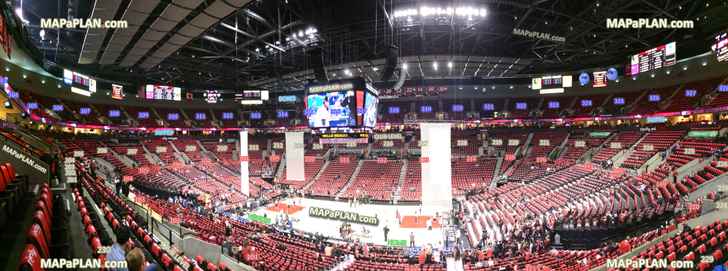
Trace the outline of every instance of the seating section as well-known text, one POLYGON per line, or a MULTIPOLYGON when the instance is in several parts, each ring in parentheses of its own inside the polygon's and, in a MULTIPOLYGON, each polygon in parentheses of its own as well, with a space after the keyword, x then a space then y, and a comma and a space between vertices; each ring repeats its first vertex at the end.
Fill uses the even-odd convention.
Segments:
POLYGON ((616 135, 612 138, 606 141, 601 149, 592 157, 592 161, 600 163, 604 162, 612 158, 621 151, 629 148, 637 142, 642 136, 640 132, 634 131, 621 131, 616 135))
POLYGON ((715 180, 719 176, 727 172, 728 172, 728 166, 723 164, 728 163, 728 158, 724 155, 713 161, 701 170, 693 174, 684 177, 680 182, 676 183, 676 187, 681 194, 687 194, 694 191, 698 189, 699 186, 705 183, 715 180))
POLYGON ((402 166, 402 162, 397 160, 381 162, 370 160, 366 160, 362 162, 360 170, 350 186, 345 191, 342 195, 343 198, 368 198, 379 201, 390 201, 397 186, 402 166))
POLYGON ((400 201, 419 201, 421 198, 421 165, 420 161, 416 159, 406 160, 407 166, 407 170, 405 174, 405 178, 399 192, 400 196, 400 201))
POLYGON ((452 183, 453 195, 461 195, 471 190, 489 186, 494 175, 497 159, 487 158, 480 158, 469 162, 467 158, 454 158, 451 163, 452 175, 452 183))
POLYGON ((714 266, 723 264, 728 256, 728 220, 719 220, 704 226, 698 226, 693 229, 681 232, 666 240, 657 243, 632 258, 633 260, 642 259, 666 259, 669 261, 683 260, 692 262, 695 269, 700 271, 713 270, 714 266), (712 257, 713 261, 703 261, 704 257, 712 257))
POLYGON ((566 160, 570 161, 575 162, 580 158, 588 151, 593 148, 600 146, 604 140, 604 138, 590 137, 589 134, 572 134, 569 138, 565 146, 566 150, 560 154, 560 158, 566 160), (583 142, 583 146, 582 144, 578 142, 583 142))
POLYGON ((310 183, 313 179, 319 172, 325 164, 325 160, 318 158, 313 159, 315 160, 309 161, 304 161, 304 171, 305 181, 298 181, 288 180, 286 171, 285 169, 281 179, 277 180, 276 179, 276 183, 283 184, 299 189, 303 188, 306 184, 310 183))
POLYGON ((354 155, 341 155, 336 159, 329 162, 329 166, 323 171, 319 177, 309 188, 309 194, 316 196, 323 196, 332 197, 338 193, 349 180, 356 169, 358 161, 354 155))
POLYGON ((686 139, 678 142, 675 149, 670 154, 667 160, 670 164, 678 168, 690 162, 695 159, 712 156, 715 151, 724 149, 726 145, 722 143, 716 143, 711 140, 706 140, 686 139))
POLYGON ((685 133, 685 131, 655 131, 649 133, 634 149, 628 158, 623 162, 622 166, 635 169, 641 166, 654 155, 667 149, 680 139, 685 133))

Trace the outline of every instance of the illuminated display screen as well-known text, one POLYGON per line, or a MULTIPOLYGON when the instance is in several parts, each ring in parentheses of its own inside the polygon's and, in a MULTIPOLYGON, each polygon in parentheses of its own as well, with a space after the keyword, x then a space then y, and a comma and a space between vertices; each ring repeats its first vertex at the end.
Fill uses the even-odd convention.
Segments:
POLYGON ((65 84, 77 89, 82 95, 90 96, 91 93, 95 93, 97 89, 96 84, 97 86, 96 80, 82 74, 66 69, 64 69, 63 76, 63 80, 65 84))
POLYGON ((309 94, 306 98, 306 108, 305 113, 308 119, 309 127, 317 128, 328 127, 347 127, 356 125, 355 112, 355 92, 351 90, 347 91, 339 91, 309 94))
POLYGON ((206 120, 206 114, 203 112, 196 112, 195 115, 195 120, 206 120))
POLYGON ((222 102, 222 94, 217 90, 205 90, 204 94, 203 92, 203 97, 206 102, 212 104, 219 103, 217 102, 222 102))
POLYGON ((464 111, 464 107, 463 104, 452 104, 451 108, 452 112, 462 112, 464 111))
POLYGON ((91 111, 91 108, 85 107, 81 107, 79 110, 79 114, 82 115, 90 115, 91 111))
POLYGON ((164 100, 177 101, 181 101, 181 88, 177 87, 170 86, 154 85, 149 84, 145 86, 143 98, 153 100, 164 100))
POLYGON ((527 103, 523 102, 516 102, 515 104, 515 108, 518 110, 526 110, 527 108, 527 103))
POLYGON ((233 112, 223 112, 222 115, 222 119, 225 120, 233 120, 234 118, 233 112))
POLYGON ((625 99, 622 97, 615 97, 613 100, 613 104, 616 105, 624 105, 625 103, 625 99))
POLYGON ((625 74, 630 75, 635 75, 660 68, 674 65, 676 61, 676 42, 672 42, 646 51, 644 51, 629 57, 629 62, 626 68, 625 74))
POLYGON ((63 105, 59 104, 56 104, 52 105, 52 111, 59 112, 64 110, 64 109, 63 105))
POLYGON ((685 92, 685 96, 688 97, 695 97, 697 94, 697 90, 693 89, 686 89, 685 92))
POLYGON ((110 118, 115 118, 120 117, 120 111, 118 110, 109 110, 108 114, 110 118))
POLYGON ((174 121, 178 120, 179 118, 179 114, 177 113, 168 113, 167 116, 167 120, 174 121))
POLYGON ((659 102, 660 100, 660 95, 658 94, 651 94, 648 96, 648 100, 651 102, 659 102))
POLYGON ((119 100, 123 100, 124 96, 123 87, 122 85, 112 84, 112 88, 111 97, 113 99, 119 100))
POLYGON ((592 100, 588 99, 584 99, 580 101, 581 106, 584 107, 591 107, 592 105, 592 100))
POLYGON ((494 108, 494 104, 492 103, 483 103, 482 108, 485 111, 492 111, 496 110, 494 108))
POLYGON ((548 108, 551 109, 558 109, 560 106, 560 102, 558 101, 549 101, 548 104, 548 108))
POLYGON ((142 111, 137 113, 137 118, 140 119, 148 119, 149 117, 149 112, 145 111, 142 111))
POLYGON ((27 106, 29 110, 33 110, 38 109, 38 103, 34 102, 29 102, 31 103, 27 103, 27 106))
POLYGON ((280 119, 287 119, 289 116, 289 112, 287 111, 277 111, 277 118, 280 119))
POLYGON ((262 116, 261 112, 253 111, 255 112, 250 112, 250 119, 257 120, 261 119, 262 117, 262 116))
POLYGON ((379 101, 378 97, 372 94, 372 92, 366 91, 365 94, 365 98, 363 122, 362 126, 371 128, 375 127, 377 118, 378 106, 378 101, 379 101))
POLYGON ((395 106, 392 106, 388 107, 388 113, 391 114, 399 114, 400 112, 400 107, 395 106))
POLYGON ((728 85, 727 85, 722 84, 718 86, 718 92, 728 92, 728 85))
POLYGON ((719 62, 728 61, 728 33, 721 33, 717 35, 716 34, 714 43, 711 47, 712 52, 713 51, 717 58, 718 63, 719 62))
POLYGON ((298 100, 297 99, 295 95, 281 95, 283 96, 278 96, 278 102, 283 103, 294 103, 298 100))
POLYGON ((423 113, 431 113, 432 111, 432 106, 427 105, 424 105, 420 106, 420 112, 423 113))

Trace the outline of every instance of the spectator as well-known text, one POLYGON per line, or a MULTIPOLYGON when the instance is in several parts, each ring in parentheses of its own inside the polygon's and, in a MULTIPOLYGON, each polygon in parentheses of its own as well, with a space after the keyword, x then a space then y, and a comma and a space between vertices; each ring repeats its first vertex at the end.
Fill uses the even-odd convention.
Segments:
POLYGON ((410 235, 410 247, 414 247, 415 245, 415 237, 413 232, 411 232, 410 235))
POLYGON ((140 271, 144 270, 145 258, 143 253, 140 248, 135 248, 130 251, 127 254, 125 258, 126 264, 127 262, 127 267, 129 271, 140 271))
MULTIPOLYGON (((116 236, 116 242, 112 246, 106 256, 106 261, 126 261, 126 253, 130 251, 133 247, 133 245, 130 241, 130 234, 128 228, 122 227, 117 231, 116 236)), ((108 271, 124 271, 129 270, 126 268, 109 268, 108 271)))

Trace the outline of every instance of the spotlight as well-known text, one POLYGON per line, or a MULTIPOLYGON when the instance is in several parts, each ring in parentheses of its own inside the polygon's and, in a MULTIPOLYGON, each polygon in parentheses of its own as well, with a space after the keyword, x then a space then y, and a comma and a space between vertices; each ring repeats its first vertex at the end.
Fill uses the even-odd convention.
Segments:
POLYGON ((434 70, 438 70, 438 63, 437 62, 433 62, 433 68, 434 70))
POLYGON ((447 68, 452 68, 453 67, 453 63, 452 62, 448 62, 447 66, 449 67, 447 68))
POLYGON ((407 63, 403 63, 402 65, 402 69, 405 70, 409 69, 408 68, 408 67, 407 63))
POLYGON ((11 104, 10 100, 6 100, 4 103, 5 110, 6 109, 11 109, 13 108, 12 106, 12 102, 11 104))

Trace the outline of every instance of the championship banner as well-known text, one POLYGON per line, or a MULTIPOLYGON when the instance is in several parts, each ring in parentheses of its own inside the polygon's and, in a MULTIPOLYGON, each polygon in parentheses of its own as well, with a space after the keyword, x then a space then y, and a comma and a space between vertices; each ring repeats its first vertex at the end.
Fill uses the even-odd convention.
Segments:
POLYGON ((508 146, 518 146, 520 143, 521 142, 517 139, 509 139, 508 142, 508 146))
POLYGON ((185 152, 193 152, 197 151, 197 146, 193 145, 188 145, 186 146, 185 147, 185 152))
POLYGON ((550 140, 548 139, 540 139, 539 142, 539 146, 550 146, 550 140))
POLYGON ((309 163, 315 162, 316 158, 315 156, 305 156, 304 158, 304 162, 309 163))
POLYGON ((379 219, 374 216, 368 216, 352 212, 342 211, 316 207, 309 207, 309 217, 323 218, 332 220, 343 221, 353 223, 363 224, 375 226, 379 226, 379 219))
POLYGON ((157 146, 155 150, 156 153, 166 153, 167 151, 167 147, 163 146, 157 146))
POLYGON ((466 140, 464 140, 460 139, 462 140, 457 140, 456 145, 456 146, 460 147, 464 146, 468 146, 468 141, 466 140))
POLYGON ((545 163, 547 162, 547 158, 542 156, 538 157, 536 159, 537 164, 538 163, 545 163))
POLYGON ((684 150, 684 154, 689 155, 694 155, 695 153, 695 149, 693 148, 685 148, 684 150))
POLYGON ((585 141, 581 140, 577 140, 576 142, 575 140, 575 147, 580 148, 584 147, 586 146, 585 141))
POLYGON ((348 156, 343 156, 339 157, 339 163, 344 164, 349 164, 350 162, 350 160, 348 156))
POLYGON ((503 144, 503 140, 501 139, 492 139, 491 141, 491 145, 496 146, 502 146, 503 144))
POLYGON ((216 147, 216 151, 219 152, 227 152, 228 150, 228 146, 226 145, 217 145, 216 147))
POLYGON ((613 149, 621 149, 622 147, 621 142, 611 142, 610 144, 610 148, 613 149))
POLYGON ((128 150, 127 148, 126 154, 129 155, 136 155, 138 150, 135 148, 129 148, 128 150))
POLYGON ((98 147, 97 150, 97 154, 104 154, 108 153, 108 148, 104 147, 98 147))
POLYGON ((467 156, 466 157, 466 162, 472 163, 477 161, 477 157, 473 155, 469 155, 467 156))
POLYGON ((380 164, 386 164, 388 160, 386 157, 378 157, 377 159, 377 163, 380 164))
POLYGON ((259 151, 260 149, 259 150, 259 145, 257 144, 250 144, 249 146, 248 144, 248 149, 251 151, 259 151))
POLYGON ((79 150, 73 152, 73 157, 84 157, 85 153, 83 152, 85 151, 79 150))
POLYGON ((652 151, 654 150, 654 146, 651 144, 644 144, 643 147, 643 151, 652 151))
POLYGON ((508 161, 514 161, 515 159, 515 155, 513 154, 506 154, 505 156, 505 160, 508 161))

